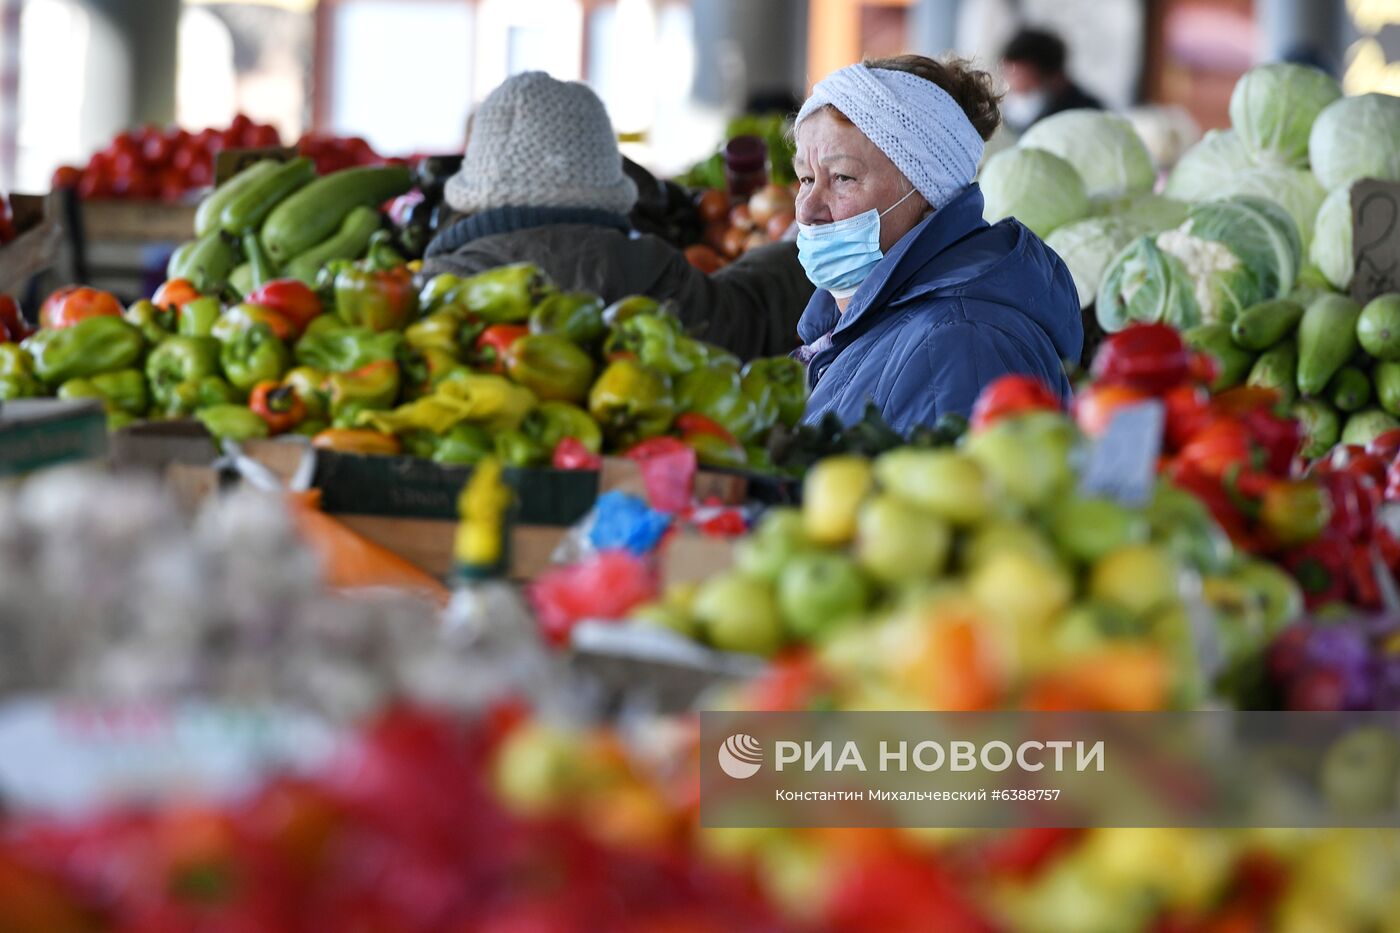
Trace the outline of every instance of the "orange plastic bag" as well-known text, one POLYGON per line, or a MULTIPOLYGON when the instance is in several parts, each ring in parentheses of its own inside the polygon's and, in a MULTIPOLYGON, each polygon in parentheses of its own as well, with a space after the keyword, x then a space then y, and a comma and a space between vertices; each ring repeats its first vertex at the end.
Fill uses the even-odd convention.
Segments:
POLYGON ((387 587, 411 591, 444 607, 450 598, 450 591, 442 582, 391 551, 367 539, 320 510, 320 490, 287 493, 287 497, 299 534, 321 558, 327 585, 340 589, 387 587))

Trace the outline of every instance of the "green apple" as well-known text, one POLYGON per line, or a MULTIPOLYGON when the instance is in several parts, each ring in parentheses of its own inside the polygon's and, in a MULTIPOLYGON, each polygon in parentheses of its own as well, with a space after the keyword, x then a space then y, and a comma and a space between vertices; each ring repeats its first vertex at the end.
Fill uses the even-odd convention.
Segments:
POLYGON ((1048 502, 1054 496, 1070 488, 1075 477, 1070 464, 1070 453, 1077 439, 1075 428, 1068 418, 1056 412, 1036 412, 1001 420, 989 427, 970 434, 964 442, 965 453, 979 464, 1003 491, 1019 504, 1033 508, 1048 502))
POLYGON ((744 573, 757 579, 775 582, 783 569, 796 555, 813 549, 804 532, 804 515, 799 509, 783 507, 770 510, 761 520, 751 535, 741 540, 735 548, 735 565, 744 573))
POLYGON ((778 651, 784 640, 783 626, 771 585, 748 577, 736 571, 730 571, 712 578, 701 586, 695 595, 692 605, 692 614, 709 642, 717 649, 770 656, 778 651))
POLYGON ((1056 562, 1040 559, 1022 550, 1011 549, 991 554, 973 571, 969 581, 969 590, 980 604, 1019 629, 1023 627, 1042 628, 1069 605, 1074 595, 1074 584, 1068 573, 1056 562))
POLYGON ((858 510, 873 484, 871 464, 865 457, 843 455, 822 460, 809 470, 804 480, 802 512, 805 532, 811 541, 821 545, 841 545, 849 542, 855 536, 858 510))
POLYGON ((1056 544, 1061 552, 1074 559, 1086 563, 1093 563, 1111 551, 1130 544, 1138 544, 1147 541, 1149 529, 1148 522, 1142 513, 1105 498, 1086 498, 1069 494, 1050 506, 1047 523, 1056 544))
POLYGON ((506 739, 496 757, 492 782, 501 800, 516 813, 535 815, 555 809, 577 788, 584 770, 584 762, 576 739, 564 730, 534 722, 513 731, 506 739))
POLYGON ((1055 550, 1045 536, 1033 526, 1015 520, 1006 519, 989 522, 978 527, 962 543, 960 558, 963 568, 970 573, 992 556, 1007 551, 1021 552, 1040 560, 1051 562, 1056 558, 1055 550))
POLYGON ((1400 744, 1393 735, 1377 727, 1356 728, 1336 741, 1327 751, 1321 767, 1320 782, 1322 793, 1329 806, 1339 814, 1354 817, 1379 815, 1391 809, 1397 779, 1400 775, 1400 744))
POLYGON ((1117 606, 1093 600, 1086 600, 1071 606, 1055 621, 1051 643, 1056 654, 1063 659, 1091 652, 1101 647, 1114 638, 1136 638, 1142 635, 1145 627, 1117 606))
POLYGON ((880 455, 875 464, 875 476, 885 490, 939 517, 958 525, 972 525, 982 520, 993 511, 993 497, 987 476, 977 462, 960 452, 902 447, 880 455))
POLYGON ((1091 596, 1119 606, 1135 616, 1142 617, 1159 607, 1179 600, 1179 570, 1175 560, 1165 549, 1153 545, 1137 544, 1115 549, 1102 557, 1090 568, 1089 591, 1091 596))
POLYGON ((1271 636, 1303 615, 1304 607, 1303 593, 1296 579, 1273 563, 1258 559, 1246 559, 1233 575, 1234 579, 1250 590, 1257 598, 1262 610, 1264 636, 1271 636))
POLYGON ((688 638, 697 638, 699 634, 698 627, 688 613, 676 606, 664 601, 657 601, 644 604, 635 608, 629 615, 630 620, 671 630, 688 638))
POLYGON ((859 618, 869 608, 871 593, 866 580, 853 560, 844 554, 820 552, 798 557, 785 568, 778 580, 778 606, 789 631, 798 638, 815 639, 859 618))
POLYGON ((863 570, 881 583, 895 584, 926 579, 943 574, 952 544, 952 532, 947 522, 890 494, 881 494, 865 502, 859 515, 855 557, 863 570))

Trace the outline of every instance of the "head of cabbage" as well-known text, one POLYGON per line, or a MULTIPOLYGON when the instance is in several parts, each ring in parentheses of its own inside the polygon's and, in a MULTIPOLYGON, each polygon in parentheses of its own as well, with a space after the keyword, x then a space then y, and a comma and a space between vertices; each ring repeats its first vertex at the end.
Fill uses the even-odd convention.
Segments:
POLYGON ((1003 151, 989 159, 983 168, 979 180, 985 202, 984 217, 990 223, 1006 217, 1014 217, 1038 235, 1044 237, 1056 228, 1086 216, 1089 211, 1089 202, 1083 181, 1071 165, 1059 157, 1040 149, 1019 147, 1003 151))
POLYGON ((1185 221, 1187 209, 1185 204, 1149 194, 1121 200, 1106 215, 1087 218, 1058 228, 1046 238, 1046 242, 1064 261, 1074 281, 1082 310, 1094 302, 1105 270, 1119 252, 1137 237, 1173 228, 1185 221))
POLYGON ((1245 73, 1236 84, 1229 103, 1230 122, 1250 156, 1263 166, 1306 167, 1308 160, 1309 134, 1318 115, 1341 96, 1341 90, 1334 78, 1317 68, 1289 63, 1273 63, 1256 67, 1245 73))
POLYGON ((1241 196, 1192 206, 1186 222, 1174 230, 1136 240, 1112 261, 1099 288, 1097 312, 1101 326, 1112 333, 1132 321, 1165 322, 1184 329, 1202 323, 1228 322, 1250 305, 1287 294, 1293 287, 1301 262, 1301 243, 1290 216, 1274 202, 1250 196, 1241 196))
POLYGON ((1348 184, 1337 188, 1328 194, 1317 214, 1309 255, 1310 260, 1331 287, 1344 292, 1350 288, 1354 272, 1352 186, 1348 184))
POLYGON ((1254 167, 1248 151, 1240 137, 1234 130, 1211 130, 1197 143, 1185 152, 1168 177, 1163 193, 1168 197, 1189 202, 1210 199, 1230 178, 1254 167))
POLYGON ((1120 116, 1096 110, 1074 109, 1052 115, 1030 127, 1020 140, 1020 146, 1045 150, 1067 161, 1084 181, 1088 195, 1093 199, 1115 198, 1150 190, 1155 180, 1155 172, 1147 148, 1129 122, 1120 116))
POLYGON ((1313 124, 1309 138, 1309 155, 1313 172, 1329 192, 1360 178, 1368 177, 1400 182, 1400 98, 1377 93, 1338 99, 1321 112, 1313 124))

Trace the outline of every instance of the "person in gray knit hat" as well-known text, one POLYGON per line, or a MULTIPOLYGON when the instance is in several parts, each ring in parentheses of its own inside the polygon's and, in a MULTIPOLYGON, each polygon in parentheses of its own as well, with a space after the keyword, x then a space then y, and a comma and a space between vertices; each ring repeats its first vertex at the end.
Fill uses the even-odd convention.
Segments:
POLYGON ((562 289, 590 291, 610 302, 635 293, 673 302, 687 330, 744 358, 788 353, 798 345, 796 324, 813 290, 797 259, 796 245, 782 242, 750 251, 743 259, 710 276, 690 266, 681 251, 658 237, 636 232, 627 218, 638 198, 637 186, 628 175, 603 103, 582 83, 557 81, 541 71, 511 77, 491 93, 471 117, 462 169, 446 184, 445 199, 455 218, 445 223, 425 252, 424 274, 469 275, 512 262, 534 262, 562 289))

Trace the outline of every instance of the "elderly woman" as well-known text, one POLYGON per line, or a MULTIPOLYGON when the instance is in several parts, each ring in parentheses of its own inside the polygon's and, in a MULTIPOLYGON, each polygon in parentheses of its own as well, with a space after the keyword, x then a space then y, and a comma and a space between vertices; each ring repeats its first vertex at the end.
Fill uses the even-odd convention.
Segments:
POLYGON ((457 213, 430 243, 425 256, 425 273, 468 275, 514 262, 534 262, 562 289, 591 291, 610 301, 635 293, 672 301, 687 330, 744 358, 787 354, 797 345, 796 322, 813 291, 789 242, 754 249, 739 261, 709 276, 690 266, 682 252, 656 236, 636 233, 627 217, 638 198, 637 186, 626 174, 612 126, 601 100, 584 84, 558 81, 542 72, 527 72, 508 79, 483 101, 471 120, 463 166, 445 187, 446 204, 457 213))
POLYGON ((808 365, 812 394, 806 418, 813 421, 832 410, 847 424, 858 420, 872 400, 893 428, 905 433, 946 413, 968 414, 981 388, 998 377, 1013 372, 1035 376, 1068 401, 1071 389, 1060 360, 1078 358, 1084 333, 1071 275, 1059 257, 1023 225, 1010 218, 990 226, 983 218, 983 196, 974 180, 986 141, 999 124, 998 100, 988 75, 956 60, 942 62, 911 54, 847 67, 819 82, 798 115, 795 131, 800 262, 818 289, 797 326, 804 345, 796 354, 808 365))

